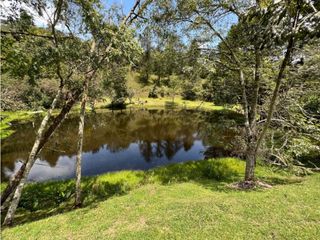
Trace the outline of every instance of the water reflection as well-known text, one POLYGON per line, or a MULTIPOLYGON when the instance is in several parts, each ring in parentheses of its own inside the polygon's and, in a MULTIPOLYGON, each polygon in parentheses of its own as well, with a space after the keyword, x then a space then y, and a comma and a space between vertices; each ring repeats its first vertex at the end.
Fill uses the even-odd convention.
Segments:
MULTIPOLYGON (((124 111, 101 111, 95 114, 88 114, 84 131, 83 162, 82 167, 83 175, 93 175, 125 169, 147 169, 172 162, 178 162, 205 158, 204 153, 209 147, 228 148, 228 144, 234 139, 238 132, 234 114, 217 112, 213 113, 194 111, 150 110, 124 111)), ((75 157, 77 142, 77 125, 78 117, 70 116, 61 126, 42 152, 30 173, 29 180, 39 181, 53 179, 74 177, 75 167, 75 157)), ((1 146, 2 164, 2 180, 6 180, 12 174, 18 170, 22 161, 26 159, 31 148, 40 119, 36 119, 33 123, 22 124, 14 126, 17 130, 13 135, 3 141, 1 146)))

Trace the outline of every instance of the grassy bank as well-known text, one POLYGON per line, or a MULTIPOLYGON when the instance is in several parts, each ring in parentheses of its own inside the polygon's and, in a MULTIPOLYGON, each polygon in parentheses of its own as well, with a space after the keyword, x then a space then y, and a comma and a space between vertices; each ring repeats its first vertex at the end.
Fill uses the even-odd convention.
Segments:
MULTIPOLYGON (((174 108, 183 109, 187 109, 210 110, 222 110, 226 109, 233 110, 238 110, 238 108, 234 106, 227 107, 223 106, 219 106, 215 105, 211 102, 200 101, 196 100, 196 101, 185 100, 180 97, 177 97, 173 99, 168 97, 158 98, 136 97, 138 98, 132 98, 131 101, 127 100, 126 103, 126 108, 142 108, 159 109, 157 108, 166 109, 170 109, 174 108)), ((96 109, 107 108, 111 103, 110 99, 106 98, 104 101, 100 101, 95 104, 96 109)))
POLYGON ((0 114, 1 123, 0 124, 0 139, 3 139, 9 136, 14 132, 10 127, 12 123, 17 121, 20 122, 27 121, 31 120, 35 113, 37 113, 38 112, 26 111, 15 111, 17 112, 2 111, 0 114))
MULTIPOLYGON (((130 108, 151 108, 149 109, 160 108, 167 109, 178 108, 206 110, 221 110, 226 109, 221 106, 217 106, 210 102, 194 101, 190 101, 181 99, 181 97, 177 97, 173 102, 171 98, 159 98, 155 99, 149 98, 134 98, 131 103, 127 100, 127 107, 130 108)), ((0 113, 1 124, 0 125, 0 139, 3 139, 11 135, 14 131, 10 127, 13 122, 18 122, 29 121, 37 114, 44 114, 46 111, 18 111, 14 112, 4 111, 0 113)), ((105 101, 101 101, 96 103, 96 109, 100 109, 105 108, 111 103, 107 98, 105 101)), ((75 113, 78 112, 80 108, 80 105, 76 105, 71 112, 75 113)), ((53 114, 54 115, 58 114, 59 110, 55 110, 53 114)), ((86 110, 90 111, 89 106, 86 110)), ((230 108, 231 110, 235 110, 235 108, 230 108)))
POLYGON ((189 109, 210 110, 221 110, 226 109, 222 106, 217 106, 212 103, 213 102, 196 101, 184 100, 180 97, 176 97, 174 100, 171 98, 139 98, 133 99, 133 104, 129 104, 128 106, 130 107, 134 107, 138 108, 142 107, 153 108, 182 108, 189 109))
POLYGON ((236 159, 226 158, 176 164, 158 168, 146 172, 138 171, 126 171, 107 174, 96 177, 85 178, 83 182, 84 208, 77 210, 72 209, 74 181, 64 181, 29 184, 24 192, 17 218, 19 225, 11 228, 3 229, 3 239, 316 239, 320 230, 320 209, 319 205, 320 193, 320 175, 315 175, 302 178, 283 171, 261 166, 257 166, 257 176, 264 181, 273 185, 273 189, 259 189, 248 191, 241 191, 230 188, 230 183, 242 179, 244 170, 244 163, 236 159))

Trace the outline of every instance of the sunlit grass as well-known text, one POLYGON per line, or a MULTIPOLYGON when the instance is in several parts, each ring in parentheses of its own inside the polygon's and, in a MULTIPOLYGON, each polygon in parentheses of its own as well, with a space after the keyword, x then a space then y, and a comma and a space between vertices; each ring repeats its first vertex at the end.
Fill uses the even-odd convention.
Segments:
POLYGON ((15 111, 17 112, 2 111, 0 114, 1 121, 0 128, 0 139, 3 139, 9 136, 13 133, 14 133, 14 130, 10 129, 10 126, 11 122, 15 121, 19 121, 20 122, 32 119, 32 118, 36 112, 26 111, 15 111))
POLYGON ((263 166, 257 166, 257 177, 272 185, 273 189, 259 189, 247 191, 236 190, 230 187, 230 183, 243 179, 244 162, 234 158, 225 158, 190 162, 165 166, 146 171, 125 171, 84 178, 82 183, 84 200, 84 208, 77 210, 72 209, 74 193, 74 180, 29 184, 25 190, 17 217, 18 226, 3 230, 3 239, 163 239, 263 239, 268 238, 283 239, 317 239, 320 223, 320 210, 318 201, 320 197, 320 174, 306 177, 298 177, 280 169, 263 166))
MULTIPOLYGON (((158 98, 148 98, 144 97, 138 98, 132 98, 131 103, 128 99, 126 102, 126 108, 135 108, 166 109, 187 109, 208 110, 222 110, 226 109, 235 110, 239 110, 233 106, 227 106, 229 107, 222 106, 218 106, 211 102, 202 101, 198 100, 194 101, 186 100, 182 99, 181 96, 173 98, 168 97, 158 98)), ((106 100, 97 102, 95 106, 97 109, 101 108, 105 108, 109 106, 111 102, 111 100, 107 98, 104 99, 106 100)))

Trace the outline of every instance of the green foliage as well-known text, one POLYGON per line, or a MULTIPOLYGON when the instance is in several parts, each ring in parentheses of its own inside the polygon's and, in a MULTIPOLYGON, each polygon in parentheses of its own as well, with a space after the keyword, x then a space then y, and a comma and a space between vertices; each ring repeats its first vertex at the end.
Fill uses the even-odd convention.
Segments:
POLYGON ((152 170, 150 171, 151 181, 153 182, 170 183, 202 179, 206 179, 223 180, 230 181, 237 178, 241 174, 243 170, 244 166, 243 162, 236 159, 230 158, 226 158, 224 159, 213 159, 201 161, 195 161, 187 162, 183 164, 174 164, 152 170))
POLYGON ((111 98, 111 105, 123 105, 125 102, 127 97, 129 96, 127 88, 126 80, 127 68, 125 67, 113 66, 107 73, 103 82, 104 88, 106 91, 106 95, 111 98))
POLYGON ((232 162, 229 161, 229 163, 225 161, 210 161, 212 162, 208 162, 208 165, 204 167, 203 173, 205 177, 209 179, 222 180, 226 180, 239 175, 243 169, 243 167, 241 164, 232 162))
POLYGON ((196 100, 197 98, 197 94, 196 90, 194 86, 191 82, 187 81, 186 81, 182 88, 182 92, 181 94, 183 98, 183 99, 188 100, 196 100))
POLYGON ((316 95, 310 95, 306 97, 305 103, 303 107, 309 114, 316 115, 320 116, 320 94, 316 95))
POLYGON ((271 131, 267 140, 267 146, 271 151, 266 149, 268 158, 281 164, 289 166, 296 164, 305 167, 312 167, 319 166, 320 152, 319 146, 320 142, 319 133, 320 135, 319 120, 319 84, 318 77, 319 59, 319 41, 315 40, 310 42, 294 54, 293 58, 294 60, 287 77, 283 85, 279 98, 278 110, 275 114, 276 118, 282 120, 282 122, 273 122, 271 126, 271 131))

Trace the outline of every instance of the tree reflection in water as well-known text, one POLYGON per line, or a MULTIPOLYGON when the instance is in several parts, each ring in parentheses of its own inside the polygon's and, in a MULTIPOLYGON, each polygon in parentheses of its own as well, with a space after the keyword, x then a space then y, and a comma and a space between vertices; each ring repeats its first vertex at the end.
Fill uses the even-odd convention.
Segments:
MULTIPOLYGON (((110 171, 126 169, 146 169, 172 162, 179 162, 188 160, 203 159, 205 150, 209 147, 228 149, 235 148, 231 143, 240 133, 239 128, 242 122, 237 122, 238 115, 231 112, 204 112, 192 110, 137 110, 113 111, 103 110, 96 113, 88 114, 84 134, 85 139, 83 148, 84 154, 84 164, 83 169, 84 175, 92 175, 110 171)), ((31 180, 44 180, 58 178, 68 178, 73 177, 74 157, 76 153, 77 137, 77 119, 76 115, 71 115, 61 126, 41 153, 38 161, 31 173, 31 180)), ((18 124, 13 127, 17 130, 13 135, 2 141, 1 150, 2 160, 2 180, 6 180, 18 168, 19 162, 27 158, 33 142, 39 119, 35 119, 34 123, 18 124)))

